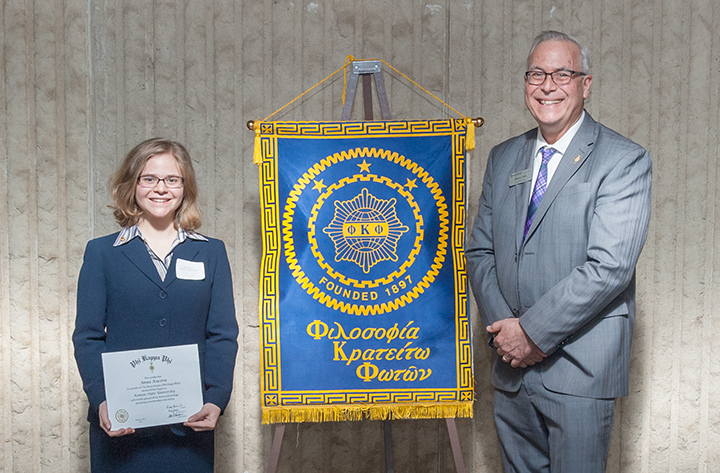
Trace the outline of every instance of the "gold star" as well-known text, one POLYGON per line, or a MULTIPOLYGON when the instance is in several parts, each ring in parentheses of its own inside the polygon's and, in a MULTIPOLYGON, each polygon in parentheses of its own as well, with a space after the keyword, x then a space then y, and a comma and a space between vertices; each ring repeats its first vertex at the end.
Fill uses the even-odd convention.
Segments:
POLYGON ((416 179, 410 180, 411 179, 407 179, 407 183, 404 185, 409 189, 407 190, 411 190, 418 187, 416 184, 416 179))
POLYGON ((317 190, 322 193, 322 190, 327 186, 323 184, 323 180, 322 179, 319 181, 315 181, 314 179, 315 186, 314 184, 313 190, 317 190))
POLYGON ((363 163, 357 165, 360 167, 360 171, 363 172, 369 172, 369 170, 370 164, 365 161, 367 160, 363 160, 363 163))

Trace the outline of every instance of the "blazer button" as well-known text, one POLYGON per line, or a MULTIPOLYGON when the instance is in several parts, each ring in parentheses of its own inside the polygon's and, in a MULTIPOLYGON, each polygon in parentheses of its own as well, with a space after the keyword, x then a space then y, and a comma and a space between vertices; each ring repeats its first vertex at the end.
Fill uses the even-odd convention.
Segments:
POLYGON ((159 296, 161 299, 165 299, 168 295, 165 291, 161 291, 159 294, 159 296))
POLYGON ((520 315, 520 313, 518 309, 514 308, 513 307, 512 312, 515 317, 519 317, 520 315))
POLYGON ((166 318, 162 318, 161 320, 160 318, 159 324, 161 327, 165 327, 167 324, 167 320, 166 318))

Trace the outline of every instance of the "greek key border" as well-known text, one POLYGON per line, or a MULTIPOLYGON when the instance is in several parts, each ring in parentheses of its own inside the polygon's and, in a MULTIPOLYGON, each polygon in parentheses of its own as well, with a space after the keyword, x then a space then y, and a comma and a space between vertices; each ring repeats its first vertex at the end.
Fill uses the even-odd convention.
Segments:
POLYGON ((261 291, 259 305, 261 340, 261 381, 262 407, 346 404, 361 404, 451 402, 472 402, 474 394, 470 324, 467 308, 467 276, 463 249, 464 243, 466 214, 465 185, 466 180, 465 153, 466 122, 460 119, 392 122, 270 122, 261 124, 260 144, 261 148, 260 181, 261 217, 263 252, 261 263, 261 291), (277 174, 277 137, 315 138, 363 137, 442 135, 452 135, 453 182, 451 240, 456 290, 455 296, 457 343, 456 360, 458 371, 457 388, 425 390, 386 390, 378 389, 362 391, 324 392, 313 391, 301 392, 283 392, 281 384, 278 303, 278 269, 281 245, 281 211, 279 205, 277 174))

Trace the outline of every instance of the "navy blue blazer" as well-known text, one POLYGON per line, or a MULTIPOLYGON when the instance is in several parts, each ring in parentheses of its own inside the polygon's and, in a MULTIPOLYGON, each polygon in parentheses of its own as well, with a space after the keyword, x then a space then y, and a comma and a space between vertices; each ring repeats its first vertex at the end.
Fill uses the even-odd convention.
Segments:
POLYGON ((76 327, 73 336, 76 360, 90 406, 88 420, 97 425, 99 405, 105 400, 105 392, 101 356, 105 352, 189 344, 198 344, 201 373, 204 387, 204 403, 210 402, 224 410, 230 399, 237 348, 238 325, 236 321, 230 268, 224 243, 216 239, 201 241, 189 239, 176 247, 165 281, 161 280, 143 241, 137 238, 117 247, 112 247, 118 233, 89 241, 87 245, 78 283, 76 327), (181 279, 176 276, 176 263, 178 259, 204 263, 205 277, 202 281, 181 279))

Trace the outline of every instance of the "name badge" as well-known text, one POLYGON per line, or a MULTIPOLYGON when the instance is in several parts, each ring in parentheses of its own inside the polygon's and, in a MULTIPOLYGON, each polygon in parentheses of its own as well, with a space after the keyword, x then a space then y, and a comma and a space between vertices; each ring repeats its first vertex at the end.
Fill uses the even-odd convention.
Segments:
POLYGON ((178 258, 176 262, 176 276, 178 279, 191 280, 204 280, 205 276, 204 262, 196 262, 180 259, 178 258))
POLYGON ((511 174, 509 180, 509 187, 512 187, 518 184, 524 183, 532 180, 532 167, 524 170, 511 174))

